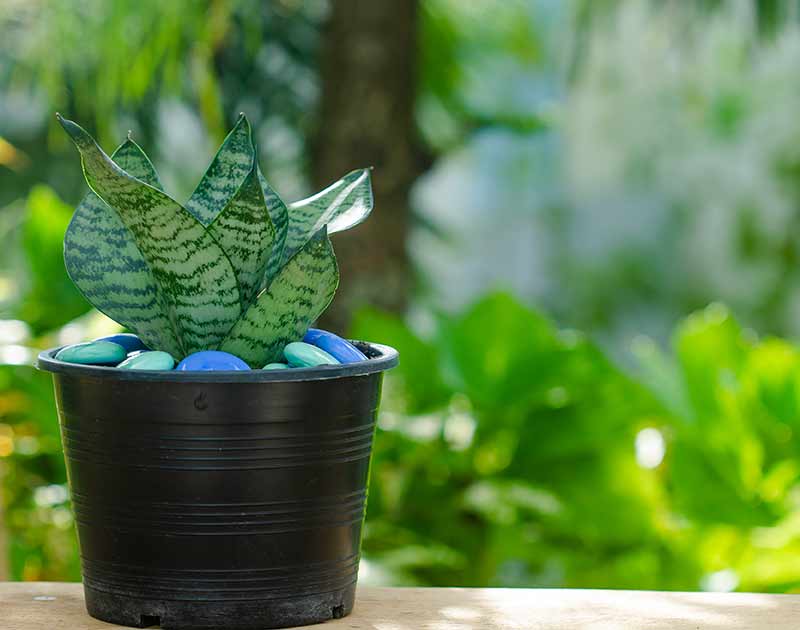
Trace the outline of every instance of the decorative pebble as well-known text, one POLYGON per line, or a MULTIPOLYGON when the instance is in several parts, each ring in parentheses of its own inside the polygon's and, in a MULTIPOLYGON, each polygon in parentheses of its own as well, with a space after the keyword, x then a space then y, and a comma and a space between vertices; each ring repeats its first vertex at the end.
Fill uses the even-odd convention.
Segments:
POLYGON ((101 340, 71 345, 63 348, 55 355, 55 359, 70 363, 93 365, 116 365, 125 359, 127 354, 124 347, 116 343, 101 340))
POLYGON ((289 369, 289 365, 282 363, 270 363, 261 368, 264 370, 274 370, 289 369))
POLYGON ((334 365, 339 364, 338 360, 323 350, 313 345, 303 342, 293 342, 286 345, 283 352, 284 356, 291 367, 312 367, 322 365, 334 365))
POLYGON ((348 341, 328 331, 312 328, 310 328, 304 337, 303 342, 313 345, 323 350, 336 359, 341 363, 353 363, 367 360, 366 356, 352 344, 348 341))
POLYGON ((147 351, 143 352, 131 353, 126 360, 116 366, 121 369, 138 370, 172 370, 175 364, 175 359, 168 353, 161 351, 147 351))
POLYGON ((188 356, 179 363, 176 369, 183 371, 219 371, 242 370, 250 370, 250 367, 241 359, 229 353, 220 351, 199 351, 188 356))
POLYGON ((121 333, 98 338, 93 341, 107 341, 120 345, 129 353, 136 351, 149 350, 148 348, 137 335, 128 333, 121 333))

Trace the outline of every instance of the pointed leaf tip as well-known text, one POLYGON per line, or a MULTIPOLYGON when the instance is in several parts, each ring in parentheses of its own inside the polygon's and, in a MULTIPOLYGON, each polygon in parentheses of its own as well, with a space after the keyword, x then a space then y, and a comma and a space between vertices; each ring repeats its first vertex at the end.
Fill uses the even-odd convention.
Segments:
POLYGON ((315 242, 320 241, 328 237, 328 226, 329 225, 325 224, 313 234, 309 240, 315 242))
POLYGON ((233 196, 253 167, 255 158, 251 130, 247 117, 240 117, 225 139, 197 187, 186 204, 186 208, 206 226, 210 225, 225 205, 233 196))
POLYGON ((303 246, 320 227, 327 226, 327 233, 331 234, 349 229, 364 221, 371 211, 374 203, 371 182, 371 169, 365 168, 352 171, 341 179, 322 191, 306 199, 290 204, 289 209, 290 222, 283 257, 284 262, 303 246))
POLYGON ((79 125, 73 121, 58 115, 57 118, 62 127, 68 134, 79 149, 85 147, 95 144, 91 136, 79 125))

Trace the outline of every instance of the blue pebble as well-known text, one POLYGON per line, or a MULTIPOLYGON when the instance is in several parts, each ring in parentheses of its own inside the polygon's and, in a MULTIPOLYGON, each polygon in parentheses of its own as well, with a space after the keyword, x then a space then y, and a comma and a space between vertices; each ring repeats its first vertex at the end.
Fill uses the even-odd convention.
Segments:
POLYGON ((110 335, 93 340, 96 341, 107 341, 120 345, 129 353, 136 351, 150 350, 141 340, 137 335, 128 333, 119 333, 121 334, 110 335))
POLYGON ((315 346, 323 350, 335 358, 341 363, 352 363, 368 360, 366 356, 352 344, 346 340, 330 332, 318 329, 310 328, 303 339, 304 342, 315 346))
POLYGON ((220 351, 199 351, 188 356, 181 361, 176 368, 176 370, 183 371, 220 371, 243 370, 250 370, 248 364, 238 357, 229 353, 220 351))

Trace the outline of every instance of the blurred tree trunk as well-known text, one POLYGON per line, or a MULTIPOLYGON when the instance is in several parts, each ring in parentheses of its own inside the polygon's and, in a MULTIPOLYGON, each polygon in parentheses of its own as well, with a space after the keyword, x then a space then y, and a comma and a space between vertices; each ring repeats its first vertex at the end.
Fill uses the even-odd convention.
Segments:
POLYGON ((336 299, 320 323, 325 327, 342 332, 347 330, 353 310, 364 303, 399 312, 405 307, 410 282, 406 246, 409 218, 408 194, 412 182, 423 171, 424 159, 418 148, 414 119, 417 12, 417 0, 337 0, 333 3, 323 42, 321 66, 322 82, 320 126, 314 140, 312 155, 313 179, 320 189, 357 167, 373 166, 375 209, 368 221, 352 230, 333 237, 342 280, 336 299))

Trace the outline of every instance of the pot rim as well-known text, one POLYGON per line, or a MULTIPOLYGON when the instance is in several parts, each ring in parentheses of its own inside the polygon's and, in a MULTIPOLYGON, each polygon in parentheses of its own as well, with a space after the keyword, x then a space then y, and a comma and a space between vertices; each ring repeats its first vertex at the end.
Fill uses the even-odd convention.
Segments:
POLYGON ((129 370, 103 366, 69 363, 55 359, 55 354, 65 346, 61 346, 42 351, 38 356, 35 366, 39 370, 79 377, 88 377, 116 381, 217 383, 305 382, 356 376, 365 376, 388 370, 398 365, 400 357, 396 349, 386 345, 355 340, 350 341, 368 356, 368 360, 352 363, 280 370, 201 371, 129 370))

